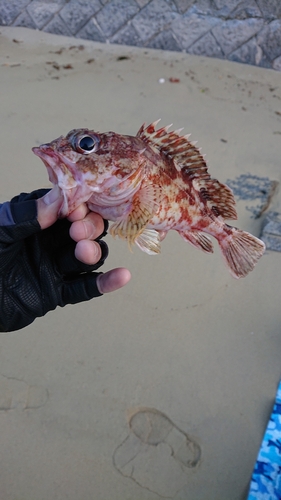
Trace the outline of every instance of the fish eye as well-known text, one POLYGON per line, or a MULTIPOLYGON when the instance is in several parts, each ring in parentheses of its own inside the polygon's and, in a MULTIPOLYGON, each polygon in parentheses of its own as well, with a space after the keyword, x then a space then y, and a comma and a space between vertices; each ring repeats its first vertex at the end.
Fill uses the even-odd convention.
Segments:
POLYGON ((87 154, 94 152, 98 149, 99 144, 99 140, 97 137, 90 135, 84 135, 84 136, 76 138, 74 146, 77 152, 87 154))

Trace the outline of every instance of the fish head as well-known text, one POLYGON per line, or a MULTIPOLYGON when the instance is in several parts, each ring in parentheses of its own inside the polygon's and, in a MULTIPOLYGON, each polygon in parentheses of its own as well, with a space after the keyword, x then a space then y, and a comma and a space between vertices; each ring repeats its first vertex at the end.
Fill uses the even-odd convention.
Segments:
POLYGON ((139 139, 128 136, 122 136, 113 132, 100 133, 85 128, 72 130, 66 136, 62 136, 48 143, 32 148, 33 152, 42 159, 47 169, 50 182, 54 185, 58 185, 62 192, 64 199, 59 215, 65 217, 82 203, 87 202, 95 193, 100 195, 113 193, 118 198, 118 193, 122 191, 122 198, 126 189, 131 191, 140 181, 140 154, 143 149, 143 145, 139 139))

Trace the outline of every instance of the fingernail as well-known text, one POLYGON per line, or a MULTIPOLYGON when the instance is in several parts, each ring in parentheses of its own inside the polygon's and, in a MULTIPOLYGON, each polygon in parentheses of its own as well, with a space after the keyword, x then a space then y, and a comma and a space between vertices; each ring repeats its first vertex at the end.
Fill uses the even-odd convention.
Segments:
POLYGON ((48 192, 44 197, 44 202, 46 205, 50 205, 57 201, 57 200, 62 197, 60 188, 57 186, 56 186, 48 192))

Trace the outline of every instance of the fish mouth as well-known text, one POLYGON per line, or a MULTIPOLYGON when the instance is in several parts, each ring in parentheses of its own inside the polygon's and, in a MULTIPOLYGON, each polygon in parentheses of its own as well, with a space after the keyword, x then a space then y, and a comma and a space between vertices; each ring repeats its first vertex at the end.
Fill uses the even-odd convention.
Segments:
POLYGON ((74 187, 78 184, 75 179, 75 164, 66 158, 61 156, 58 152, 56 152, 49 144, 45 144, 38 147, 32 148, 32 151, 42 160, 46 167, 48 172, 50 182, 54 184, 58 184, 62 189, 69 189, 74 187))
POLYGON ((44 163, 47 169, 49 179, 52 184, 56 185, 60 188, 64 198, 62 205, 59 212, 59 217, 65 217, 74 209, 72 200, 76 198, 75 194, 79 187, 77 182, 74 177, 75 173, 75 164, 66 158, 61 156, 58 152, 56 152, 50 144, 46 144, 32 148, 32 150, 44 163))
POLYGON ((40 147, 35 147, 31 150, 40 158, 41 158, 47 169, 48 174, 50 182, 53 184, 58 184, 58 176, 57 176, 53 165, 49 164, 52 163, 52 155, 50 150, 50 152, 46 152, 42 151, 40 147))

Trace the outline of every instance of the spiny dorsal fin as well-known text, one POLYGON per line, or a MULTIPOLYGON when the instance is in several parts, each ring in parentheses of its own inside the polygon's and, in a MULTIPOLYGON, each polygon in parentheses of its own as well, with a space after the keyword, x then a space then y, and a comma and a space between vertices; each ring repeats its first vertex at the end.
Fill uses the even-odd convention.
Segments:
POLYGON ((155 147, 170 158, 174 160, 174 166, 181 175, 182 188, 184 189, 192 183, 193 187, 199 192, 201 196, 215 216, 220 216, 224 219, 237 219, 234 196, 230 188, 214 179, 212 179, 209 173, 207 164, 199 149, 195 147, 195 143, 188 140, 189 135, 180 136, 182 129, 171 132, 167 132, 171 125, 156 130, 156 127, 160 120, 159 119, 146 127, 144 123, 136 135, 148 144, 155 147))
POLYGON ((171 125, 166 126, 156 130, 156 126, 160 120, 158 120, 147 126, 144 123, 139 130, 137 136, 149 145, 154 146, 159 150, 174 160, 176 169, 183 172, 183 180, 190 181, 196 178, 205 179, 210 179, 206 162, 201 154, 199 149, 195 147, 195 143, 189 141, 190 134, 182 136, 179 134, 183 129, 175 130, 177 131, 167 132, 171 125))

